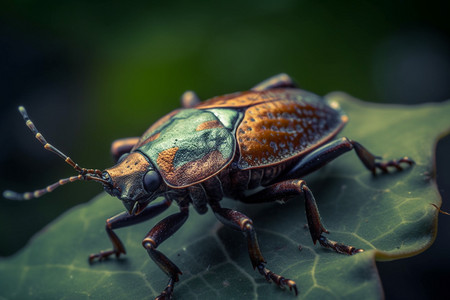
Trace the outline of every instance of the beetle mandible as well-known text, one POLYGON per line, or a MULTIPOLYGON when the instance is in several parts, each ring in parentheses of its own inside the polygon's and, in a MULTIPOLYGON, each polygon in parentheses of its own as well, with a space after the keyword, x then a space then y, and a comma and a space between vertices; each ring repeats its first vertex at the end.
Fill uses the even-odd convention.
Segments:
POLYGON ((351 255, 364 251, 329 239, 322 234, 328 232, 322 223, 314 196, 302 177, 320 168, 344 153, 353 149, 366 168, 375 174, 377 169, 387 173, 389 166, 401 171, 401 163, 412 165, 414 161, 407 157, 383 162, 358 143, 345 137, 333 140, 349 119, 335 102, 330 102, 312 93, 299 89, 287 74, 279 74, 264 81, 247 91, 224 95, 201 102, 195 93, 188 91, 182 95, 182 107, 161 118, 139 137, 121 139, 113 142, 111 150, 117 164, 103 171, 83 168, 48 142, 36 128, 23 107, 18 107, 27 125, 46 149, 57 154, 77 171, 78 175, 63 179, 43 189, 21 194, 5 190, 4 197, 15 200, 27 200, 39 197, 64 184, 80 180, 100 182, 108 193, 120 199, 127 211, 106 220, 106 231, 114 249, 90 255, 88 261, 102 260, 112 255, 119 256, 126 253, 124 246, 114 230, 148 220, 163 212, 175 201, 180 211, 167 217, 155 225, 144 238, 142 244, 148 254, 169 278, 167 285, 157 299, 172 299, 174 286, 182 271, 157 248, 186 222, 191 204, 199 214, 204 214, 210 207, 219 221, 225 225, 242 232, 247 240, 249 256, 254 269, 267 279, 282 287, 287 287, 297 295, 297 285, 293 280, 273 272, 266 267, 266 262, 260 250, 252 220, 241 212, 221 207, 220 202, 223 197, 230 197, 246 203, 261 203, 287 199, 300 195, 304 197, 307 222, 313 242, 340 253, 351 255), (258 187, 263 188, 249 195, 245 192, 258 187), (158 197, 164 197, 162 202, 149 204, 158 197))

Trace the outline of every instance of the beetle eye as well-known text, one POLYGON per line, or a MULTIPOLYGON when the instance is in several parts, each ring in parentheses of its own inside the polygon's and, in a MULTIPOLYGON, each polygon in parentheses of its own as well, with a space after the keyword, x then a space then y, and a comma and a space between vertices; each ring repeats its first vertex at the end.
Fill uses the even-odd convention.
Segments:
POLYGON ((154 192, 160 185, 161 184, 161 180, 160 176, 157 171, 151 170, 145 174, 143 181, 144 187, 147 192, 150 193, 154 192))

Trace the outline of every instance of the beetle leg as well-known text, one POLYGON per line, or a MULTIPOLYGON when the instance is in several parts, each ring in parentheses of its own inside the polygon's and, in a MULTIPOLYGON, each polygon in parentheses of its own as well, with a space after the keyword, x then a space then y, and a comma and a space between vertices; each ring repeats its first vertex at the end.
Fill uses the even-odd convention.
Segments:
POLYGON ((145 221, 154 217, 158 215, 167 209, 170 205, 172 201, 166 200, 165 201, 151 205, 145 208, 140 214, 136 215, 131 215, 127 212, 123 212, 111 218, 107 219, 106 224, 106 231, 110 240, 111 240, 113 246, 113 250, 102 251, 96 254, 91 254, 89 257, 89 261, 90 263, 97 259, 100 261, 105 259, 111 255, 115 254, 116 257, 118 257, 122 254, 126 254, 126 250, 123 244, 119 238, 113 230, 116 229, 136 224, 145 221))
POLYGON ((248 252, 254 269, 257 268, 260 273, 269 281, 272 281, 281 287, 289 287, 290 290, 294 290, 295 294, 298 294, 296 283, 292 280, 274 273, 265 267, 266 262, 260 250, 257 239, 252 220, 242 213, 226 208, 222 208, 217 204, 211 206, 212 207, 217 219, 225 225, 242 232, 247 239, 248 252))
POLYGON ((414 164, 414 161, 407 157, 396 160, 392 160, 385 162, 376 161, 380 159, 380 157, 374 155, 360 144, 345 137, 330 142, 322 146, 308 154, 303 158, 281 178, 281 180, 298 178, 317 170, 341 155, 349 151, 354 149, 359 158, 367 169, 369 169, 374 174, 376 174, 376 169, 380 169, 386 174, 388 171, 387 167, 394 167, 398 170, 403 170, 400 164, 404 163, 410 165, 414 164))
POLYGON ((111 153, 115 161, 117 162, 122 155, 126 153, 129 153, 132 149, 138 142, 139 141, 139 137, 128 137, 130 138, 125 138, 116 140, 112 143, 111 148, 111 153))
POLYGON ((195 92, 191 91, 187 91, 183 93, 181 97, 181 103, 183 108, 192 108, 199 104, 201 101, 200 99, 195 92))
POLYGON ((272 202, 275 200, 286 200, 296 195, 303 194, 305 201, 305 210, 309 229, 314 245, 318 241, 323 246, 335 250, 336 252, 350 255, 363 252, 363 249, 358 249, 352 246, 343 244, 330 240, 323 236, 323 233, 329 233, 323 225, 321 219, 314 196, 304 180, 296 179, 292 179, 274 184, 256 193, 240 199, 242 202, 249 203, 255 203, 272 202))
POLYGON ((398 171, 402 171, 401 163, 405 163, 409 165, 413 165, 414 161, 406 156, 399 159, 395 159, 384 162, 375 160, 380 159, 380 157, 375 156, 371 153, 359 143, 355 141, 349 140, 352 144, 358 156, 368 170, 369 169, 375 176, 376 172, 376 169, 380 169, 383 173, 388 173, 388 167, 395 167, 398 171))
POLYGON ((276 75, 269 78, 265 80, 254 86, 251 90, 254 91, 262 91, 271 89, 276 88, 298 88, 297 84, 296 84, 290 76, 284 73, 283 73, 276 75))
POLYGON ((164 290, 156 299, 171 299, 174 283, 178 281, 179 277, 182 273, 178 267, 162 253, 156 249, 159 245, 172 235, 184 224, 188 217, 188 207, 181 207, 181 212, 168 216, 153 227, 146 236, 142 242, 143 247, 147 250, 149 256, 169 278, 169 282, 164 290))

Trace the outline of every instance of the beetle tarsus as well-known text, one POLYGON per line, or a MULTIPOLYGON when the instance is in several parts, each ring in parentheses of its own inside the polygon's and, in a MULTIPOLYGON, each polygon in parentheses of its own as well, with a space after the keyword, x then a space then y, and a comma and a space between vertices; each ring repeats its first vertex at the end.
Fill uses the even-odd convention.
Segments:
POLYGON ((279 275, 267 269, 263 263, 260 263, 257 267, 260 274, 264 276, 268 282, 273 282, 282 288, 288 287, 291 292, 293 290, 296 296, 298 295, 298 291, 296 283, 292 280, 279 275))
POLYGON ((379 169, 384 173, 389 173, 388 167, 394 167, 398 171, 404 170, 400 164, 407 164, 411 166, 415 163, 413 160, 407 157, 404 157, 397 160, 393 159, 385 162, 381 161, 376 161, 381 159, 381 157, 371 154, 367 149, 357 142, 352 140, 348 140, 353 146, 358 156, 363 163, 366 167, 368 169, 376 176, 376 170, 379 169))
POLYGON ((115 254, 116 258, 120 258, 120 254, 126 254, 126 250, 118 236, 117 236, 113 230, 115 228, 121 228, 117 225, 124 217, 124 213, 117 216, 107 220, 105 228, 109 238, 113 246, 113 250, 101 251, 96 254, 91 254, 89 257, 89 263, 92 263, 96 258, 98 261, 102 261, 106 259, 111 255, 115 254))
POLYGON ((415 162, 411 159, 407 157, 404 157, 397 160, 392 160, 385 162, 375 162, 373 169, 371 170, 374 175, 376 175, 376 169, 380 169, 383 173, 389 173, 388 167, 393 167, 398 171, 403 171, 403 167, 401 166, 402 162, 403 164, 407 164, 410 166, 414 164, 415 162))
POLYGON ((166 287, 162 293, 155 298, 155 300, 167 300, 172 299, 172 297, 175 281, 177 281, 172 278, 170 278, 168 283, 166 287))
POLYGON ((88 259, 90 264, 91 264, 97 259, 98 261, 102 261, 108 259, 109 257, 110 256, 114 254, 117 257, 115 258, 119 258, 120 256, 120 254, 125 254, 125 252, 123 252, 115 250, 108 250, 106 251, 102 251, 96 254, 91 254, 88 259))
POLYGON ((323 236, 321 236, 318 240, 320 244, 324 247, 332 249, 338 253, 352 255, 363 252, 365 251, 363 249, 359 249, 352 246, 343 244, 335 241, 330 240, 323 236))

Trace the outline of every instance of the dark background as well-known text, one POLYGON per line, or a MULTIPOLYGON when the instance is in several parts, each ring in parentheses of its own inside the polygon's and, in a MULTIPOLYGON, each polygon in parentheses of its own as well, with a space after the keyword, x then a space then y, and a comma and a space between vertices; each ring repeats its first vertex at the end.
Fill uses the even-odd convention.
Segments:
MULTIPOLYGON (((18 104, 25 105, 31 117, 48 140, 84 167, 103 169, 113 164, 108 149, 115 138, 140 135, 154 120, 178 106, 180 95, 187 89, 195 90, 203 98, 245 89, 270 76, 282 72, 288 73, 305 89, 323 95, 332 91, 341 90, 361 99, 374 102, 412 104, 443 101, 450 98, 450 42, 449 1, 292 1, 229 1, 212 5, 209 1, 173 1, 155 4, 136 1, 131 4, 115 4, 105 1, 12 1, 0 4, 0 138, 0 189, 27 191, 47 186, 60 178, 75 174, 58 157, 44 150, 27 129, 17 111, 18 104)), ((441 214, 437 241, 428 251, 413 258, 378 264, 387 298, 431 298, 445 292, 450 278, 449 242, 450 218, 441 214)), ((15 202, 0 200, 0 255, 9 256, 24 246, 32 235, 70 207, 89 200, 102 189, 97 183, 76 183, 64 187, 41 199, 29 202, 15 202)), ((450 211, 449 197, 450 141, 448 137, 439 144, 437 162, 437 180, 444 201, 442 209, 450 211)))

